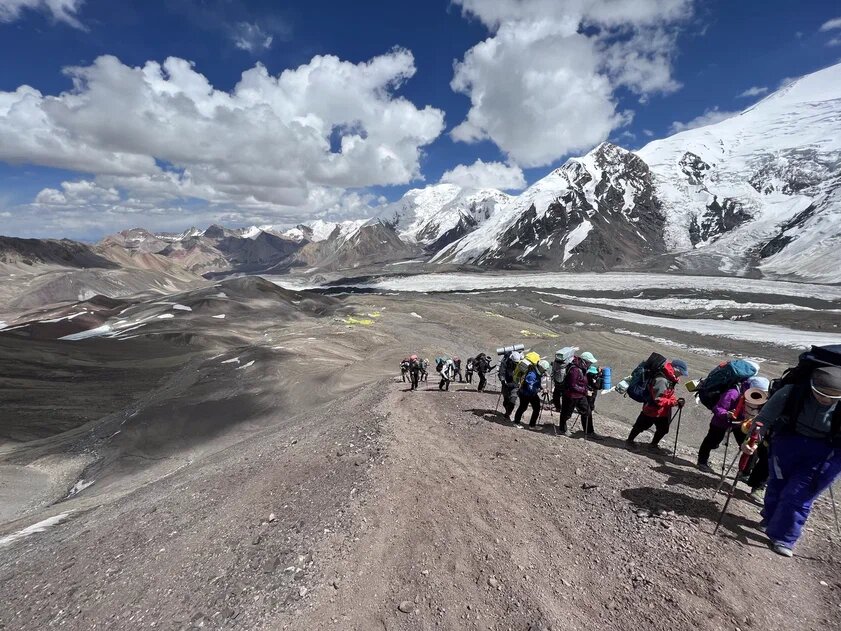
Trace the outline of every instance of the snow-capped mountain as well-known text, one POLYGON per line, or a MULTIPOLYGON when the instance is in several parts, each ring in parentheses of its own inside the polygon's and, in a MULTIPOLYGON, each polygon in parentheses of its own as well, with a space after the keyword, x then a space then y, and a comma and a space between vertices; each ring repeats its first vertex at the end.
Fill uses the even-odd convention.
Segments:
POLYGON ((799 79, 736 116, 713 125, 687 131, 651 143, 634 154, 606 142, 583 157, 573 159, 500 208, 479 228, 437 253, 433 261, 578 270, 635 266, 661 252, 672 256, 646 263, 668 269, 712 273, 747 273, 756 270, 769 275, 794 277, 823 282, 841 282, 841 63, 799 79))
POLYGON ((510 196, 496 189, 468 190, 453 184, 438 184, 419 189, 411 189, 397 202, 387 205, 378 215, 378 219, 394 227, 403 242, 420 244, 429 252, 436 252, 443 247, 467 234, 491 216, 496 208, 510 201, 510 196))
POLYGON ((514 266, 520 265, 572 269, 605 270, 631 259, 635 260, 665 251, 662 236, 663 218, 657 201, 654 197, 650 169, 639 157, 615 145, 605 142, 583 157, 572 159, 499 209, 478 229, 438 253, 433 262, 469 263, 514 266))
POLYGON ((771 275, 792 275, 825 282, 841 282, 841 199, 841 63, 798 79, 738 115, 717 124, 690 130, 648 144, 637 153, 654 172, 655 188, 667 219, 665 237, 669 251, 684 252, 678 259, 688 268, 710 271, 741 272, 754 267, 771 275))

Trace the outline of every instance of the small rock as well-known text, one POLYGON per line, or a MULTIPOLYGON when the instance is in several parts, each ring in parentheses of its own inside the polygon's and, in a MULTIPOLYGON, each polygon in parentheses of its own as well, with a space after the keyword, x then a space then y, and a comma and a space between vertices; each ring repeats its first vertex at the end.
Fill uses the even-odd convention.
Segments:
POLYGON ((820 585, 825 587, 829 585, 828 584, 826 581, 822 580, 819 583, 820 585))
POLYGON ((403 601, 398 605, 398 609, 400 612, 408 614, 414 612, 414 604, 409 601, 403 601))
POLYGON ((259 535, 255 537, 252 542, 253 545, 259 545, 262 541, 262 537, 259 535))
POLYGON ((595 489, 599 487, 599 485, 585 482, 580 487, 584 490, 590 490, 595 489))
POLYGON ((424 570, 420 573, 424 576, 428 576, 429 574, 429 570, 424 570))
POLYGON ((298 440, 297 439, 293 439, 291 442, 292 446, 293 445, 297 444, 298 440))
POLYGON ((499 589, 499 583, 497 579, 496 578, 492 576, 487 581, 489 586, 495 589, 499 589))
POLYGON ((271 513, 268 519, 269 523, 271 523, 275 522, 277 518, 275 514, 276 513, 271 513))
POLYGON ((338 580, 334 580, 332 583, 332 587, 336 590, 339 590, 340 586, 340 582, 338 580))

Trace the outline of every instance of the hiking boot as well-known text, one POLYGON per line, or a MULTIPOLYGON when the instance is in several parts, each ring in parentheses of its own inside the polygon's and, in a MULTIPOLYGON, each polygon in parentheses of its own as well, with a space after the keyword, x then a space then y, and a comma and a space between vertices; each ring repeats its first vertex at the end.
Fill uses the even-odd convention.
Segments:
POLYGON ((793 550, 789 547, 783 543, 770 540, 769 545, 774 552, 782 556, 789 558, 793 557, 793 550))
POLYGON ((751 490, 750 494, 750 498, 754 501, 759 504, 764 504, 765 491, 765 487, 758 487, 751 490))
POLYGON ((706 473, 714 474, 716 472, 706 463, 700 463, 697 465, 699 470, 706 473))
POLYGON ((639 447, 639 446, 635 441, 631 440, 626 440, 625 443, 626 448, 632 450, 636 451, 639 447))
POLYGON ((514 425, 517 429, 524 429, 524 427, 522 424, 515 422, 514 425))
POLYGON ((605 438, 603 435, 593 432, 586 434, 586 438, 591 440, 600 441, 604 440, 605 438))
POLYGON ((767 531, 767 522, 765 519, 761 519, 757 526, 757 529, 764 533, 767 531))
POLYGON ((647 446, 647 450, 652 453, 660 455, 671 455, 671 452, 667 449, 662 447, 657 444, 650 444, 647 446))

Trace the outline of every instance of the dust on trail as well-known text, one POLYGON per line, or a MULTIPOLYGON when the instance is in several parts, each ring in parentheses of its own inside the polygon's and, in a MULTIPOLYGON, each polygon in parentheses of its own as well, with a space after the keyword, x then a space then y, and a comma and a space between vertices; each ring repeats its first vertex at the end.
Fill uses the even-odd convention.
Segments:
MULTIPOLYGON (((794 563, 782 560, 765 547, 763 535, 754 528, 757 508, 740 493, 716 538, 710 534, 724 499, 711 499, 717 479, 699 473, 686 462, 627 452, 616 438, 597 443, 514 428, 494 415, 495 393, 480 394, 456 384, 445 394, 432 384, 414 393, 392 384, 376 412, 383 415, 384 465, 378 468, 363 502, 352 512, 352 530, 330 536, 318 551, 324 582, 294 620, 270 623, 290 628, 391 629, 726 629, 841 628, 841 610, 834 595, 841 586, 841 559, 837 542, 829 544, 830 524, 818 509, 794 563)), ((604 433, 624 437, 625 427, 597 415, 596 424, 604 433)))

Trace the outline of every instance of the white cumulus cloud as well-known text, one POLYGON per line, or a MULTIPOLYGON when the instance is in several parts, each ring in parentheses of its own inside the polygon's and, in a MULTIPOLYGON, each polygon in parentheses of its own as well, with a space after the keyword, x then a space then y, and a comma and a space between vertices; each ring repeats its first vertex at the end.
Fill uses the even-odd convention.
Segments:
POLYGON ((498 162, 487 162, 477 159, 475 163, 470 166, 461 164, 445 172, 442 176, 440 182, 455 184, 467 189, 477 189, 494 188, 502 190, 520 190, 526 187, 525 177, 521 169, 514 165, 508 165, 498 162))
POLYGON ((50 14, 53 19, 66 23, 76 28, 83 29, 83 26, 76 16, 84 0, 0 0, 0 22, 13 22, 20 18, 24 10, 36 10, 50 14))
POLYGON ((827 21, 822 24, 819 30, 822 32, 824 32, 832 30, 841 29, 841 17, 836 17, 838 18, 831 19, 827 21))
POLYGON ((90 174, 89 189, 68 186, 46 190, 36 203, 53 206, 78 204, 84 194, 114 209, 166 208, 188 200, 200 200, 215 207, 301 218, 312 212, 343 208, 348 189, 401 184, 422 178, 419 163, 423 147, 435 140, 443 130, 443 112, 431 107, 420 108, 394 92, 416 72, 411 52, 397 49, 357 65, 331 56, 316 56, 308 63, 275 76, 260 64, 244 72, 232 91, 217 90, 190 62, 176 57, 131 68, 110 55, 98 58, 91 66, 68 68, 65 72, 72 79, 73 89, 57 95, 46 95, 26 85, 0 95, 0 160, 15 164, 36 164, 90 174), (98 190, 117 191, 122 198, 118 204, 98 190))
POLYGON ((619 110, 615 91, 624 87, 644 101, 654 94, 674 92, 679 86, 672 76, 672 59, 676 49, 677 27, 692 14, 692 0, 454 0, 467 17, 479 19, 491 32, 491 36, 468 51, 456 65, 451 88, 470 97, 471 105, 466 119, 450 132, 454 140, 468 142, 491 140, 515 163, 530 167, 543 166, 571 152, 585 150, 607 138, 611 131, 631 121, 632 112, 619 110))
POLYGON ((686 122, 680 122, 676 121, 671 124, 670 129, 670 133, 676 133, 717 123, 730 118, 741 113, 737 111, 722 111, 717 107, 706 109, 704 113, 686 122))
POLYGON ((769 88, 764 86, 752 86, 737 96, 740 98, 749 98, 763 95, 769 92, 769 88))

